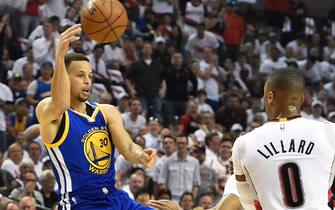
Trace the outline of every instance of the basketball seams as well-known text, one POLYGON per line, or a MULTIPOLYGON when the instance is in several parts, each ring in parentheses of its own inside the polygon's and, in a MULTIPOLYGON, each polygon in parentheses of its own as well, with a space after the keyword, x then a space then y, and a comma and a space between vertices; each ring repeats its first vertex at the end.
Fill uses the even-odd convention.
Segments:
POLYGON ((87 27, 91 26, 92 28, 96 29, 95 25, 93 23, 93 25, 88 23, 91 22, 95 23, 99 23, 96 26, 103 24, 104 27, 90 32, 86 33, 87 35, 91 35, 93 39, 99 42, 105 43, 106 39, 109 42, 113 40, 117 40, 120 35, 124 30, 122 28, 126 28, 128 24, 127 25, 123 25, 113 26, 113 24, 118 23, 123 23, 127 21, 127 16, 125 12, 125 9, 121 3, 119 4, 121 5, 116 4, 116 5, 114 9, 119 10, 117 11, 121 10, 117 17, 114 18, 113 14, 115 14, 115 12, 113 12, 113 7, 115 4, 112 3, 116 3, 118 2, 112 2, 115 0, 107 0, 110 4, 111 8, 108 17, 105 16, 108 15, 103 13, 106 12, 105 5, 99 4, 96 2, 92 1, 94 8, 101 14, 100 18, 104 19, 104 21, 95 20, 90 18, 84 13, 82 15, 83 19, 87 21, 89 21, 87 24, 87 27), (119 29, 117 28, 121 28, 121 29, 115 31, 115 29, 119 29), (104 34, 102 39, 102 34, 104 34), (102 6, 102 8, 99 7, 102 6), (111 34, 112 31, 112 36, 111 34))
POLYGON ((94 1, 93 3, 95 7, 99 12, 105 20, 105 21, 112 30, 112 28, 110 24, 109 25, 108 19, 106 19, 105 15, 103 13, 97 5, 97 3, 96 5, 94 1))

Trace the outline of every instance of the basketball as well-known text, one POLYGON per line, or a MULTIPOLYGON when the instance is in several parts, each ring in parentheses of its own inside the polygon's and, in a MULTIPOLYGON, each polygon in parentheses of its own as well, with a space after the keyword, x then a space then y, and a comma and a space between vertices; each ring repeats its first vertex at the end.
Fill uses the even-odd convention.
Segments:
POLYGON ((97 42, 101 43, 105 43, 112 42, 116 40, 123 34, 127 27, 128 20, 127 13, 125 9, 121 3, 117 0, 90 0, 84 7, 81 13, 81 22, 82 28, 85 34, 91 39, 97 42))

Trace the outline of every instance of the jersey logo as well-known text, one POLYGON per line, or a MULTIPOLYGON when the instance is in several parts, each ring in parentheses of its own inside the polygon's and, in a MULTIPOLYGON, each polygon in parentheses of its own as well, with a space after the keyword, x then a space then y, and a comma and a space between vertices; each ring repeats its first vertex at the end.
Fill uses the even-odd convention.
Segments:
POLYGON ((87 135, 85 135, 86 137, 84 140, 84 150, 85 156, 88 161, 90 164, 89 171, 96 174, 104 174, 108 173, 108 170, 110 166, 112 150, 112 147, 108 132, 105 130, 97 129, 93 129, 93 131, 87 135))

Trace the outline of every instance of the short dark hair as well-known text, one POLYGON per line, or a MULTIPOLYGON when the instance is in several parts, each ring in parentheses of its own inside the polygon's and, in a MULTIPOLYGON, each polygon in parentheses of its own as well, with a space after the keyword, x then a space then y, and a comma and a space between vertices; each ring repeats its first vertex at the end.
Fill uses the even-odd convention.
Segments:
POLYGON ((180 199, 180 203, 184 197, 187 196, 191 196, 193 200, 193 198, 194 198, 192 193, 190 192, 185 192, 181 195, 180 199))
POLYGON ((104 50, 104 44, 100 43, 99 43, 95 45, 93 49, 94 52, 96 49, 100 49, 99 48, 104 50))
POLYGON ((85 61, 89 62, 89 60, 86 56, 86 55, 79 53, 69 53, 65 56, 64 61, 65 59, 65 64, 66 68, 69 67, 70 64, 74 61, 85 61))
POLYGON ((288 67, 290 68, 286 68, 280 69, 269 75, 268 79, 267 80, 270 86, 274 89, 279 90, 285 92, 292 92, 299 91, 303 93, 305 88, 305 83, 303 74, 301 72, 294 68, 288 67))
POLYGON ((145 194, 149 194, 147 195, 151 196, 151 192, 147 189, 146 188, 142 188, 137 192, 135 193, 134 198, 137 199, 140 195, 145 194))
POLYGON ((168 138, 173 139, 173 140, 176 144, 176 139, 171 135, 167 135, 163 137, 163 141, 164 143, 164 139, 168 138))
POLYGON ((214 133, 210 133, 206 135, 205 139, 205 143, 208 147, 210 141, 214 138, 212 137, 219 136, 219 134, 215 132, 214 133))

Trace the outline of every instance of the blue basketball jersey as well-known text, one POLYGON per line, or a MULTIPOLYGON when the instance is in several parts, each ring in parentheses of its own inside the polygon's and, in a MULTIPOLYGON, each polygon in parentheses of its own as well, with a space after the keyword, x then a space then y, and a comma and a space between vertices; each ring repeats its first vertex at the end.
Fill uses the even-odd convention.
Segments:
POLYGON ((88 192, 103 188, 114 189, 115 180, 114 179, 115 173, 113 156, 114 158, 114 147, 108 127, 106 119, 99 105, 93 102, 87 102, 94 110, 92 115, 90 116, 68 109, 63 116, 63 119, 65 116, 65 124, 63 133, 59 141, 53 144, 45 144, 52 163, 53 169, 59 188, 58 192, 62 197, 63 201, 66 197, 66 194, 70 193, 73 195, 79 194, 81 192, 88 192))

